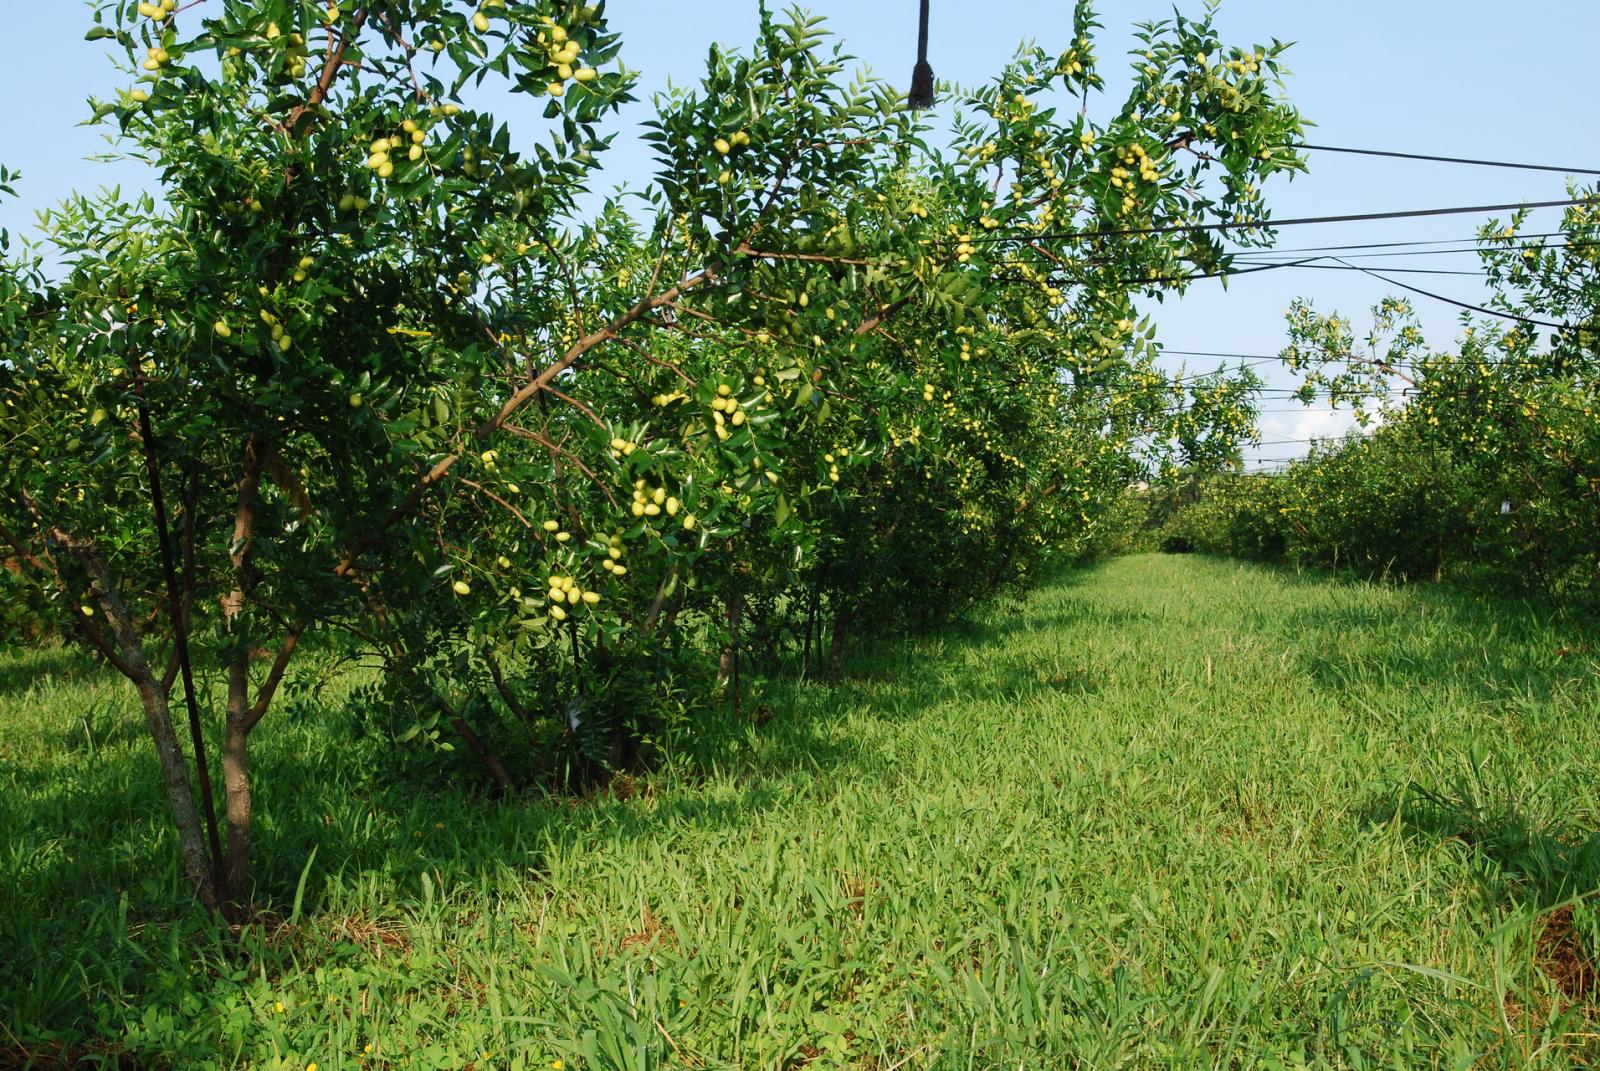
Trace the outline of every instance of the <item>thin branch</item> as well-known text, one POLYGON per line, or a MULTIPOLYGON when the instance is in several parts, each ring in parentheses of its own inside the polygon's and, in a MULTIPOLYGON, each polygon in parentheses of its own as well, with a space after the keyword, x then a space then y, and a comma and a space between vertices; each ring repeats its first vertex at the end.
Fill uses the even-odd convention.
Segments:
POLYGON ((889 262, 867 259, 840 257, 831 255, 757 250, 743 243, 733 251, 739 255, 760 259, 786 260, 860 266, 892 267, 896 265, 889 262))
POLYGON ((614 508, 621 509, 620 504, 608 484, 573 453, 557 445, 545 436, 526 428, 508 423, 502 429, 510 434, 537 442, 553 454, 557 454, 569 460, 598 487, 611 503, 614 508))
POLYGON ((590 407, 557 389, 552 386, 547 386, 544 391, 576 408, 586 415, 593 423, 604 428, 608 426, 590 407))
POLYGON ((258 688, 255 701, 248 712, 244 728, 247 733, 255 728, 269 708, 305 627, 303 623, 292 626, 279 648, 268 676, 258 688))
POLYGON ((533 528, 532 524, 524 514, 508 501, 477 482, 463 476, 457 476, 458 481, 463 484, 476 490, 509 511, 526 528, 533 528))

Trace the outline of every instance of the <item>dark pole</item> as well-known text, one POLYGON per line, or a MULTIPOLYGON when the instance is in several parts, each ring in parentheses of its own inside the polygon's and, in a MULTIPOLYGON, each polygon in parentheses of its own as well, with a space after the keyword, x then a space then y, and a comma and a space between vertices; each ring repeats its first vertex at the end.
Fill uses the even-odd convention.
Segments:
MULTIPOLYGON (((222 858, 206 750, 189 655, 187 620, 183 595, 180 591, 161 483, 153 429, 143 390, 143 373, 135 359, 131 369, 137 404, 139 431, 144 444, 145 463, 150 484, 151 501, 166 585, 175 646, 184 687, 197 771, 197 779, 207 825, 208 838, 217 879, 222 877, 222 858)), ((191 513, 195 505, 192 501, 188 507, 191 513)))
POLYGON ((908 100, 909 107, 914 110, 930 109, 934 102, 934 76, 928 60, 929 28, 929 14, 930 0, 921 0, 917 63, 914 69, 908 100))

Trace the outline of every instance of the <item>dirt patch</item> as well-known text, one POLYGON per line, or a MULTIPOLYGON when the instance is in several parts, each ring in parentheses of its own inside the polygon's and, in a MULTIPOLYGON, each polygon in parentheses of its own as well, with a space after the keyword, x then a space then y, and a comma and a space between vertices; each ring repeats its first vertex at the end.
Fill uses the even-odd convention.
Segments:
POLYGON ((1568 998, 1576 1002, 1586 1002, 1600 997, 1600 981, 1592 954, 1585 946, 1574 921, 1572 906, 1563 906, 1547 915, 1537 943, 1537 957, 1540 968, 1568 998))
POLYGON ((660 948, 676 947, 676 935, 670 926, 664 926, 654 914, 648 904, 642 908, 640 930, 624 935, 617 951, 625 953, 634 949, 650 951, 660 948))

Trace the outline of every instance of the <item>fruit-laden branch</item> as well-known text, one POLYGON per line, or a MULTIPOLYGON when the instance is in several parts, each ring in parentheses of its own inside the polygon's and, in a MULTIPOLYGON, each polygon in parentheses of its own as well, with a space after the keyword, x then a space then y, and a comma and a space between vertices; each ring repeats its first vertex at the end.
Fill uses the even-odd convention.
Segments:
POLYGON ((290 135, 298 135, 304 132, 300 128, 303 123, 313 116, 329 94, 346 55, 363 28, 368 16, 368 10, 364 8, 353 14, 349 31, 341 31, 337 43, 330 48, 321 73, 306 101, 292 109, 283 126, 290 135))
MULTIPOLYGON (((680 296, 714 277, 707 271, 694 276, 660 294, 640 302, 602 328, 579 340, 541 373, 511 395, 494 416, 471 432, 473 442, 481 442, 503 427, 529 401, 544 391, 556 378, 594 348, 616 337, 616 333, 657 309, 672 304, 680 296)), ((391 509, 374 529, 357 541, 332 570, 336 576, 347 577, 362 556, 399 521, 414 512, 428 492, 444 478, 465 454, 459 450, 439 460, 417 481, 403 501, 391 509)))
POLYGON ((614 508, 621 509, 620 505, 609 485, 603 479, 571 452, 557 445, 545 436, 520 426, 508 423, 502 426, 507 433, 533 441, 541 445, 554 457, 558 455, 570 461, 599 488, 614 508))
POLYGON ((463 477, 458 477, 460 483, 477 491, 511 513, 524 528, 532 529, 534 526, 524 514, 512 504, 502 497, 485 487, 479 482, 463 477))

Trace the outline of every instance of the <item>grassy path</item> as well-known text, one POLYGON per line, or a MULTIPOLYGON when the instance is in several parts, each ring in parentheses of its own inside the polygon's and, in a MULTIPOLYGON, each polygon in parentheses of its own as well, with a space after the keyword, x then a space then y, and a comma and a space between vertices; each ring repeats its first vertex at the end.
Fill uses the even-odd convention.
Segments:
POLYGON ((44 655, 0 668, 0 1022, 32 1048, 53 1037, 83 1052, 181 1053, 179 1066, 384 1067, 566 1068, 1567 1067, 1600 1062, 1600 903, 1600 633, 1459 593, 1356 585, 1188 557, 1122 559, 992 610, 976 623, 877 653, 837 688, 791 685, 767 697, 778 714, 705 772, 665 772, 625 799, 512 806, 391 788, 329 743, 329 719, 308 719, 274 741, 260 763, 302 771, 302 792, 264 794, 263 849, 287 921, 230 960, 181 912, 146 748, 120 688, 85 679, 31 681, 44 655))

